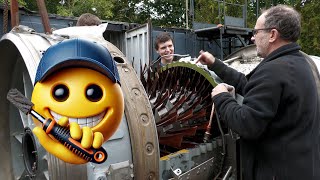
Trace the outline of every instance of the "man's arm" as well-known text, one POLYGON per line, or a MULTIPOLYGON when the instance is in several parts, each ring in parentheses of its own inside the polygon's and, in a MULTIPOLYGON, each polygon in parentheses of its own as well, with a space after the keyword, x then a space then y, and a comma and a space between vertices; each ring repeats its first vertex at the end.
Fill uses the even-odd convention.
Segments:
POLYGON ((241 95, 243 95, 243 89, 247 82, 245 75, 235 70, 236 69, 231 68, 226 65, 221 61, 208 52, 200 51, 200 54, 196 62, 196 63, 200 62, 200 63, 208 66, 208 69, 213 71, 226 83, 231 85, 235 87, 236 92, 241 95))
POLYGON ((207 67, 211 70, 215 72, 224 82, 235 87, 236 93, 243 95, 245 85, 247 84, 247 79, 244 74, 239 72, 236 70, 226 65, 221 61, 217 59, 216 59, 215 63, 207 67))
POLYGON ((251 77, 244 90, 244 100, 242 105, 239 105, 233 97, 229 93, 223 92, 218 94, 213 97, 213 101, 217 110, 217 112, 221 118, 227 125, 229 127, 236 132, 241 136, 248 139, 256 139, 262 134, 269 123, 274 118, 278 108, 281 96, 282 91, 279 78, 280 74, 282 71, 280 67, 276 67, 269 64, 270 65, 265 65, 255 72, 251 77))

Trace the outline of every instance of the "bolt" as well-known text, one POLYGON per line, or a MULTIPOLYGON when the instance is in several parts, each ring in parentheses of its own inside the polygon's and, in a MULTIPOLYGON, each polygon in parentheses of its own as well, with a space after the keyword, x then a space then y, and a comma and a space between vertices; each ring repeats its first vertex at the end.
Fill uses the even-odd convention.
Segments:
POLYGON ((129 69, 125 68, 124 69, 125 72, 129 72, 129 69))
POLYGON ((99 180, 106 180, 106 177, 102 176, 100 176, 96 179, 99 180))
POLYGON ((133 164, 130 164, 130 168, 133 169, 133 164))
POLYGON ((151 154, 154 148, 152 143, 147 143, 146 148, 147 153, 151 154))
POLYGON ((148 125, 147 124, 149 121, 149 119, 147 115, 146 114, 142 114, 140 117, 141 120, 144 125, 148 125))
POLYGON ((143 116, 142 117, 143 122, 146 122, 147 121, 147 117, 145 115, 143 116))
POLYGON ((36 162, 34 162, 32 167, 32 171, 35 171, 37 169, 37 165, 36 162))
POLYGON ((139 96, 141 94, 139 89, 133 89, 134 94, 137 96, 139 96))

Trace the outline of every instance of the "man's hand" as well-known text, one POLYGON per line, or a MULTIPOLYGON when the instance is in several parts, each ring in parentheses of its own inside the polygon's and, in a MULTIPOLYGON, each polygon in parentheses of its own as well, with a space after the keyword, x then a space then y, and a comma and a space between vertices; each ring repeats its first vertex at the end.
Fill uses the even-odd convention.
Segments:
POLYGON ((199 62, 204 65, 210 65, 214 63, 215 61, 215 57, 213 55, 206 51, 205 53, 202 49, 199 53, 200 53, 200 54, 197 59, 196 62, 197 63, 199 62))
POLYGON ((212 97, 216 96, 216 95, 221 93, 224 92, 228 92, 227 87, 221 83, 217 85, 212 91, 211 95, 212 97))
MULTIPOLYGON (((37 137, 40 143, 47 151, 55 156, 60 159, 68 163, 77 164, 83 164, 87 162, 87 161, 80 157, 75 154, 62 144, 55 139, 50 136, 51 135, 46 134, 42 128, 37 126, 33 130, 33 132, 37 137)), ((77 123, 73 122, 69 124, 69 122, 68 118, 67 117, 63 117, 57 122, 60 126, 67 127, 69 125, 70 131, 70 135, 73 139, 78 140, 82 139, 81 140, 81 146, 84 148, 88 149, 92 147, 96 149, 100 148, 101 147, 104 140, 102 133, 98 132, 93 133, 92 129, 89 127, 84 127, 81 129, 79 125, 77 123)))

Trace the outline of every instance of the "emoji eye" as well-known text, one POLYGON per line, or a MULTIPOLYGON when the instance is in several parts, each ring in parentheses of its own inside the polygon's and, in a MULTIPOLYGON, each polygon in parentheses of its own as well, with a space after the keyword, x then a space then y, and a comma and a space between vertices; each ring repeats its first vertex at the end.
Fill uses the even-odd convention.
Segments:
POLYGON ((93 84, 93 85, 88 86, 86 90, 86 95, 87 99, 93 102, 97 102, 98 101, 102 98, 103 94, 103 92, 101 88, 97 85, 93 84))
POLYGON ((69 95, 69 88, 68 90, 67 86, 61 84, 56 86, 55 86, 53 90, 53 96, 56 101, 62 102, 68 99, 69 95))

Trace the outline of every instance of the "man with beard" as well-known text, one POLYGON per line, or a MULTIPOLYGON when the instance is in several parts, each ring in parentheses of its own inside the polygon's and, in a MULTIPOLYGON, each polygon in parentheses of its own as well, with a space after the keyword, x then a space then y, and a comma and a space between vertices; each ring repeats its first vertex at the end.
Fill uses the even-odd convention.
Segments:
POLYGON ((231 129, 239 134, 240 139, 242 166, 242 175, 244 180, 299 180, 303 179, 314 180, 320 179, 320 157, 319 153, 320 145, 320 106, 316 83, 319 82, 319 78, 314 75, 306 57, 300 51, 300 47, 296 42, 300 36, 301 28, 301 18, 299 13, 291 7, 283 5, 278 5, 264 11, 257 20, 252 39, 256 43, 258 55, 265 59, 247 76, 227 66, 207 52, 201 52, 197 61, 207 65, 212 70, 225 82, 235 87, 236 92, 244 97, 242 106, 238 104, 228 91, 225 85, 219 84, 212 90, 212 96, 216 111, 224 123, 231 129))

